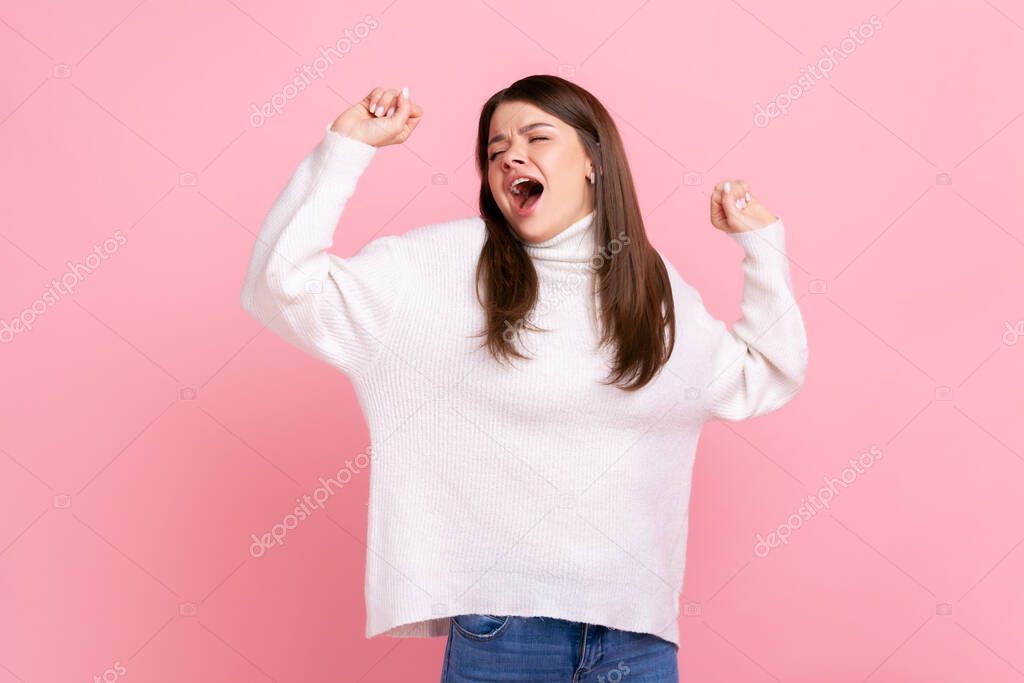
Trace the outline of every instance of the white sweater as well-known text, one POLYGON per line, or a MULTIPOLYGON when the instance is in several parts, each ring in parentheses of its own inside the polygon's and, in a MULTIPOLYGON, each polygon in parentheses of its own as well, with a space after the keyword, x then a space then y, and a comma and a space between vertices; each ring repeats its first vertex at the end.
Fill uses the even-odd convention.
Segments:
POLYGON ((792 292, 781 220, 753 232, 730 234, 744 251, 742 316, 731 329, 705 311, 700 294, 663 258, 670 275, 677 320, 675 349, 667 365, 649 385, 634 393, 603 385, 611 352, 595 353, 598 331, 589 298, 592 213, 544 243, 526 246, 539 275, 541 302, 531 320, 550 332, 523 332, 523 342, 533 359, 503 367, 478 346, 485 316, 474 295, 474 271, 486 234, 482 218, 469 216, 374 239, 349 259, 328 253, 340 217, 377 148, 328 130, 317 146, 303 159, 266 217, 253 251, 241 297, 243 309, 283 338, 349 376, 368 425, 372 449, 365 584, 366 636, 424 637, 448 635, 452 614, 476 613, 547 616, 654 634, 678 644, 678 600, 684 573, 692 467, 701 427, 708 419, 741 420, 774 411, 791 400, 803 384, 808 355, 804 324, 792 292))

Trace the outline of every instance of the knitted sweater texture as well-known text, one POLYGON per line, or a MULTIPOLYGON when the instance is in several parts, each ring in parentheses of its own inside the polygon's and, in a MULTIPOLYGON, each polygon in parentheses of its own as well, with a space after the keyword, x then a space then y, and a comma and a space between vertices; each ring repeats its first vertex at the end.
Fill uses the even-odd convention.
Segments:
POLYGON ((523 243, 537 271, 541 295, 530 321, 548 331, 521 330, 516 343, 531 359, 501 365, 481 346, 484 315, 475 295, 475 268, 487 233, 480 217, 459 218, 373 239, 351 258, 328 253, 346 204, 378 148, 331 131, 328 124, 318 145, 302 160, 265 218, 254 246, 241 296, 242 308, 280 337, 350 377, 367 423, 372 444, 365 581, 366 636, 424 637, 448 635, 451 615, 466 613, 553 617, 654 634, 678 644, 679 597, 684 575, 692 468, 702 426, 710 419, 739 421, 772 412, 792 400, 804 382, 808 353, 804 322, 792 291, 782 218, 759 230, 729 235, 744 250, 742 316, 730 327, 708 314, 698 293, 666 259, 676 314, 676 344, 669 362, 647 386, 633 393, 606 384, 611 351, 598 349, 599 327, 592 301, 593 212, 544 243, 523 243))

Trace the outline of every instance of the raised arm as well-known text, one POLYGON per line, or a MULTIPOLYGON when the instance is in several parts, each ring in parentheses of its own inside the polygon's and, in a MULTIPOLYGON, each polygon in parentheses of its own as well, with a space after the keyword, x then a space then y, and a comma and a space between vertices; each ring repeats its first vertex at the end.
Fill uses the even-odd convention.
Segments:
POLYGON ((780 408, 791 400, 803 385, 808 359, 808 346, 804 322, 791 286, 783 220, 752 195, 743 179, 717 184, 711 198, 710 215, 712 226, 730 235, 744 249, 742 314, 730 331, 725 323, 710 316, 695 291, 697 317, 711 341, 710 377, 705 390, 710 418, 735 421, 756 417, 780 408))
POLYGON ((711 418, 734 421, 756 417, 778 409, 790 401, 803 385, 808 359, 808 349, 805 325, 791 287, 782 218, 768 226, 747 232, 729 233, 744 249, 742 314, 730 330, 723 321, 713 318, 704 308, 698 295, 698 316, 712 340, 712 356, 709 381, 705 389, 711 418))
POLYGON ((405 282, 403 242, 400 236, 386 236, 370 241, 355 255, 346 259, 329 253, 338 221, 361 176, 382 144, 392 144, 396 137, 414 119, 414 108, 405 96, 394 117, 370 114, 370 105, 395 101, 377 89, 327 127, 319 144, 301 161, 264 220, 252 252, 240 298, 243 309, 283 339, 351 376, 369 367, 380 352, 405 282), (377 127, 369 132, 360 123, 373 117, 389 119, 373 122, 377 127), (375 136, 394 126, 390 141, 381 141, 375 136))

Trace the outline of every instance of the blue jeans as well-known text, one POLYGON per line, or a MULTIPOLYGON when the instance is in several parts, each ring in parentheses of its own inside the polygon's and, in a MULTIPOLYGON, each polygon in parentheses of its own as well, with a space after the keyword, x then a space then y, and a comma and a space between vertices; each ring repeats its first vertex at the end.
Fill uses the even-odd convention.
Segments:
POLYGON ((453 616, 443 659, 441 683, 527 682, 532 683, 678 683, 677 655, 678 647, 673 643, 652 634, 620 630, 604 626, 552 618, 473 614, 453 616))

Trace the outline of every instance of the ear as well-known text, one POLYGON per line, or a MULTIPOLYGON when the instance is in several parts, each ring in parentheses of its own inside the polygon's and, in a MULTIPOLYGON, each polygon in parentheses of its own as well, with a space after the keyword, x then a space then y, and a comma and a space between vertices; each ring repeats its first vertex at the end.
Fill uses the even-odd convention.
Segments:
MULTIPOLYGON (((586 155, 588 166, 587 173, 596 172, 603 176, 603 171, 598 170, 593 158, 588 152, 586 155)), ((598 141, 597 146, 601 145, 598 141)))

